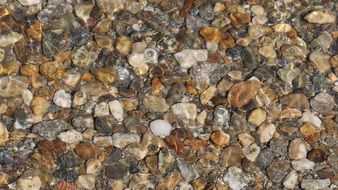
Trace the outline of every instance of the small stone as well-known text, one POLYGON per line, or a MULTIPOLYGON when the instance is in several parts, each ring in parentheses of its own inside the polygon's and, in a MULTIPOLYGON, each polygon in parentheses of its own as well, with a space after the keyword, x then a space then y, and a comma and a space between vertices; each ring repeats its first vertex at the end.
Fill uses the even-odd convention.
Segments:
POLYGON ((6 174, 2 172, 0 172, 0 186, 6 186, 8 183, 9 176, 6 174))
POLYGON ((107 103, 106 102, 102 102, 98 104, 95 107, 95 117, 97 117, 108 116, 109 114, 109 107, 107 103))
POLYGON ((298 61, 300 62, 306 59, 308 52, 308 50, 303 47, 291 44, 286 44, 282 46, 281 49, 280 48, 283 57, 291 61, 298 61))
POLYGON ((106 147, 111 146, 113 145, 112 138, 111 136, 99 136, 101 137, 96 136, 95 138, 94 136, 93 143, 94 143, 98 146, 101 146, 106 147))
POLYGON ((38 4, 42 1, 40 0, 19 0, 19 1, 22 5, 27 6, 38 4))
POLYGON ((213 119, 216 124, 225 125, 227 125, 230 119, 230 113, 228 109, 224 106, 217 106, 214 111, 214 117, 213 119))
POLYGON ((304 142, 300 139, 295 139, 290 142, 288 154, 291 159, 295 159, 297 160, 301 159, 306 158, 307 152, 306 146, 305 142, 304 142))
POLYGON ((242 151, 242 150, 240 146, 232 145, 233 146, 226 147, 222 152, 220 160, 220 165, 224 167, 228 167, 235 166, 240 163, 241 159, 243 158, 242 151))
POLYGON ((7 75, 11 75, 15 73, 19 70, 20 65, 16 62, 12 61, 11 62, 3 64, 0 65, 0 76, 7 75))
POLYGON ((129 38, 125 36, 120 36, 122 37, 117 38, 115 45, 115 50, 116 48, 117 52, 123 55, 128 55, 131 51, 132 46, 132 42, 129 38))
POLYGON ((210 42, 217 42, 221 39, 222 35, 221 31, 217 28, 208 27, 204 27, 200 30, 199 34, 203 37, 205 41, 210 42))
POLYGON ((23 100, 26 105, 30 105, 33 98, 33 94, 27 89, 25 90, 23 90, 22 95, 23 100))
POLYGON ((322 122, 319 117, 318 117, 310 112, 306 111, 307 112, 304 112, 302 116, 299 120, 299 122, 303 123, 308 122, 306 123, 310 123, 319 128, 320 127, 322 122))
POLYGON ((291 85, 293 80, 298 77, 300 73, 300 69, 295 67, 295 64, 293 63, 289 63, 282 68, 277 71, 278 76, 286 83, 290 85, 291 85))
POLYGON ((188 164, 187 164, 183 161, 179 159, 178 160, 178 167, 180 172, 182 176, 185 180, 185 181, 189 182, 193 180, 198 178, 200 176, 198 172, 195 168, 194 165, 188 164))
POLYGON ((51 62, 46 62, 40 65, 40 73, 45 77, 50 80, 53 80, 58 78, 62 78, 64 75, 64 67, 62 63, 58 61, 49 61, 51 62))
POLYGON ((73 65, 80 68, 84 68, 87 67, 95 61, 99 53, 98 50, 97 52, 93 46, 91 50, 91 48, 89 44, 87 48, 87 46, 84 45, 73 49, 71 54, 71 58, 73 65))
POLYGON ((96 79, 104 84, 110 84, 114 82, 117 78, 117 74, 114 68, 94 68, 92 69, 91 70, 92 75, 93 74, 96 79))
POLYGON ((317 132, 317 128, 313 125, 310 123, 305 123, 300 127, 300 130, 301 134, 302 134, 306 137, 308 137, 312 135, 317 132))
POLYGON ((84 105, 87 101, 88 96, 87 95, 86 93, 81 91, 77 91, 74 95, 72 104, 73 104, 74 107, 80 106, 84 105))
POLYGON ((75 182, 77 189, 79 189, 90 190, 95 189, 95 181, 96 177, 94 175, 86 174, 82 174, 84 175, 79 175, 77 178, 75 182))
POLYGON ((228 100, 229 104, 231 104, 237 107, 241 107, 249 103, 249 101, 255 97, 258 92, 260 88, 260 84, 258 81, 254 80, 247 80, 249 81, 241 82, 237 83, 232 86, 228 94, 228 100))
POLYGON ((236 167, 230 167, 226 172, 223 177, 223 181, 228 184, 229 187, 234 190, 240 190, 249 185, 249 182, 252 180, 250 176, 242 171, 240 168, 236 167))
POLYGON ((216 2, 214 6, 214 9, 213 9, 215 13, 221 12, 225 10, 225 5, 223 3, 217 2, 216 2))
POLYGON ((30 105, 33 113, 38 116, 42 116, 46 114, 48 111, 50 105, 46 98, 38 96, 37 96, 33 98, 30 105))
POLYGON ((95 175, 99 173, 102 167, 100 160, 99 160, 95 158, 91 159, 89 159, 86 163, 86 172, 87 174, 91 174, 95 175))
POLYGON ((150 128, 154 135, 164 137, 169 136, 171 132, 172 128, 172 127, 167 121, 163 120, 162 120, 158 119, 160 120, 155 120, 149 123, 150 127, 150 128))
POLYGON ((253 162, 255 161, 258 156, 260 152, 260 147, 256 144, 255 143, 253 144, 248 147, 243 148, 243 155, 249 160, 253 162))
POLYGON ((320 73, 324 73, 331 69, 329 61, 331 56, 323 53, 318 52, 314 52, 309 55, 309 60, 315 64, 320 73))
POLYGON ((296 188, 298 182, 299 176, 296 171, 292 170, 291 170, 285 178, 283 182, 284 187, 290 189, 292 189, 296 188))
POLYGON ((172 112, 177 116, 182 119, 193 120, 197 117, 196 105, 192 103, 178 103, 172 106, 171 107, 172 112))
POLYGON ((260 108, 257 108, 255 109, 251 112, 249 116, 248 121, 249 122, 254 125, 257 126, 261 125, 266 119, 266 112, 264 110, 260 108))
POLYGON ((332 23, 336 21, 336 17, 335 15, 323 10, 316 10, 307 14, 304 18, 307 21, 311 23, 322 24, 328 23, 332 23))
POLYGON ((332 56, 329 61, 331 66, 335 68, 338 68, 338 54, 335 54, 337 55, 332 56))
POLYGON ((37 176, 31 178, 21 177, 19 178, 16 183, 16 189, 19 190, 39 190, 41 188, 42 184, 42 183, 39 177, 37 176))
POLYGON ((275 125, 270 123, 265 123, 263 124, 259 127, 257 132, 259 133, 260 137, 260 142, 263 143, 269 142, 273 137, 274 134, 276 129, 275 125))
POLYGON ((300 93, 291 93, 289 94, 284 96, 280 98, 280 103, 287 107, 293 108, 304 109, 308 109, 309 107, 309 102, 307 98, 304 94, 300 93))
POLYGON ((159 183, 156 188, 156 189, 160 190, 171 189, 175 189, 175 188, 177 185, 182 179, 182 178, 179 172, 177 171, 174 172, 161 179, 159 183))
POLYGON ((123 121, 123 117, 124 113, 123 105, 117 100, 113 100, 108 103, 110 111, 115 119, 119 121, 123 121))
POLYGON ((305 190, 312 190, 323 189, 327 188, 331 184, 330 179, 303 179, 301 182, 301 188, 305 190))
POLYGON ((39 67, 38 67, 35 65, 21 65, 20 70, 20 74, 26 76, 34 76, 38 75, 39 71, 39 67))
POLYGON ((276 32, 285 33, 286 33, 292 30, 292 27, 288 24, 284 23, 281 23, 274 25, 273 28, 276 32))
POLYGON ((20 76, 7 76, 3 77, 0 77, 0 97, 2 97, 6 98, 21 95, 23 91, 24 90, 28 88, 28 82, 26 77, 20 76))
POLYGON ((5 145, 6 143, 9 139, 9 134, 5 125, 1 122, 0 123, 0 147, 5 145))
POLYGON ((120 179, 124 177, 127 173, 127 168, 121 164, 117 163, 118 164, 111 165, 106 168, 106 177, 110 179, 120 179))
POLYGON ((208 52, 207 50, 203 50, 186 49, 174 54, 174 56, 177 61, 180 65, 183 70, 189 69, 190 68, 198 62, 203 62, 208 60, 208 52))
POLYGON ((222 147, 228 144, 229 144, 230 139, 230 135, 223 132, 224 131, 219 130, 214 132, 210 135, 210 137, 211 141, 217 145, 222 147))
POLYGON ((319 162, 323 162, 327 159, 327 155, 324 149, 320 147, 317 147, 313 149, 307 154, 308 159, 317 163, 319 162))
POLYGON ((316 173, 320 179, 324 179, 333 177, 335 175, 335 171, 334 169, 329 167, 326 167, 320 170, 316 171, 316 173))
POLYGON ((100 33, 104 33, 108 32, 111 28, 112 22, 111 20, 107 18, 104 18, 100 20, 95 26, 93 30, 93 32, 100 33))
POLYGON ((295 160, 294 160, 291 162, 292 168, 298 171, 302 171, 300 172, 307 170, 313 169, 313 168, 315 164, 315 163, 305 158, 301 158, 303 159, 295 160))
POLYGON ((153 112, 157 112, 162 113, 168 110, 169 109, 169 105, 165 99, 161 97, 149 95, 150 96, 146 96, 143 101, 144 106, 149 110, 153 112))
POLYGON ((82 139, 82 134, 73 129, 70 130, 65 132, 60 133, 58 136, 58 138, 64 142, 68 143, 69 144, 73 144, 75 145, 79 143, 82 139))
POLYGON ((71 128, 71 125, 66 122, 63 120, 48 120, 50 121, 45 121, 35 124, 32 128, 32 133, 35 133, 49 140, 52 140, 56 138, 59 133, 66 130, 71 128))
POLYGON ((10 45, 14 45, 17 42, 23 38, 23 35, 13 31, 11 32, 10 32, 6 34, 0 36, 0 47, 4 48, 5 47, 10 45))
POLYGON ((70 94, 65 92, 66 91, 62 89, 57 91, 56 91, 53 97, 53 101, 57 106, 65 108, 70 108, 72 104, 71 100, 71 96, 70 94))
POLYGON ((76 190, 76 186, 72 183, 65 181, 59 181, 55 186, 55 190, 65 190, 63 189, 72 190, 76 190))
POLYGON ((217 89, 215 86, 210 86, 210 87, 203 91, 200 96, 200 100, 201 104, 207 104, 209 101, 214 95, 217 89))
POLYGON ((63 80, 66 85, 70 87, 74 87, 72 88, 76 87, 76 86, 81 78, 81 73, 77 72, 73 73, 67 73, 64 79, 63 80))
POLYGON ((83 160, 87 160, 92 159, 96 157, 97 149, 95 146, 89 143, 80 143, 78 144, 77 144, 74 150, 77 156, 83 160))
POLYGON ((282 182, 282 181, 286 176, 290 168, 290 164, 286 161, 273 161, 267 168, 267 174, 270 179, 275 182, 278 183, 282 182))
POLYGON ((277 55, 274 49, 274 47, 270 46, 263 46, 265 47, 261 47, 259 50, 259 53, 265 57, 267 59, 272 59, 277 57, 277 55))
POLYGON ((302 116, 302 112, 299 110, 295 108, 288 108, 288 107, 284 109, 280 112, 278 117, 281 119, 289 119, 300 118, 302 116))
POLYGON ((140 143, 140 136, 138 134, 134 133, 114 133, 112 137, 113 145, 118 148, 123 148, 129 144, 134 143, 140 143))
POLYGON ((244 133, 237 134, 239 135, 237 136, 239 141, 243 147, 248 147, 252 144, 254 143, 255 139, 248 133, 244 132, 244 133))
POLYGON ((310 104, 313 109, 318 112, 323 114, 328 112, 334 108, 335 102, 334 98, 330 95, 324 92, 322 92, 318 94, 313 98, 311 99, 310 104))

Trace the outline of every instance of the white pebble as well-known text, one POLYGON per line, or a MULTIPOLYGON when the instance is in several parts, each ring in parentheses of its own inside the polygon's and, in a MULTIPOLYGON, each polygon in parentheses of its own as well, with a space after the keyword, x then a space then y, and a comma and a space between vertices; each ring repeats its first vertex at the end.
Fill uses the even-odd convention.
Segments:
POLYGON ((321 122, 320 118, 309 112, 304 112, 302 116, 299 120, 299 122, 303 123, 306 122, 310 123, 316 126, 316 127, 320 127, 321 126, 321 122))
POLYGON ((107 104, 109 104, 109 107, 110 111, 116 120, 121 121, 123 121, 123 113, 124 115, 123 105, 117 100, 113 100, 115 101, 111 101, 107 104))
POLYGON ((183 70, 188 69, 198 62, 200 62, 207 61, 208 57, 208 51, 206 50, 199 50, 189 49, 185 49, 175 54, 174 55, 175 59, 178 61, 180 65, 183 70))
POLYGON ((284 180, 283 184, 285 188, 292 189, 294 189, 296 187, 298 180, 299 177, 296 171, 292 170, 293 171, 290 171, 284 180))
POLYGON ((94 116, 97 117, 108 116, 109 114, 109 107, 107 103, 106 102, 102 102, 98 104, 95 107, 95 112, 94 116))
POLYGON ((72 104, 71 97, 71 95, 70 94, 65 92, 66 91, 62 89, 57 91, 56 91, 53 98, 53 101, 57 106, 65 108, 70 108, 72 104))
POLYGON ((167 121, 163 120, 162 120, 158 119, 160 120, 155 120, 150 123, 150 128, 154 135, 161 136, 169 136, 172 129, 172 127, 167 121))
POLYGON ((315 164, 314 162, 309 160, 305 158, 299 160, 295 160, 291 162, 292 168, 293 168, 298 171, 301 171, 313 169, 313 168, 315 164))

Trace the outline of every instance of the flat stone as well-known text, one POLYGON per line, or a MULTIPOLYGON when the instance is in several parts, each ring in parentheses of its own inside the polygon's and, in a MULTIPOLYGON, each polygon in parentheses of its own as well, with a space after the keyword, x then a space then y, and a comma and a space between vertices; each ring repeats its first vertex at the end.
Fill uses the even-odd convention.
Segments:
POLYGON ((33 98, 30 105, 31 109, 34 114, 38 116, 42 116, 46 114, 47 113, 50 106, 49 102, 48 101, 45 97, 44 97, 37 96, 33 98))
POLYGON ((111 165, 106 168, 106 174, 107 178, 112 179, 120 179, 124 177, 127 173, 127 169, 124 165, 117 163, 118 164, 111 165))
POLYGON ((17 42, 23 38, 23 35, 13 31, 11 32, 0 36, 0 47, 4 47, 15 44, 17 42))
POLYGON ((210 135, 210 137, 211 141, 217 145, 220 146, 224 146, 228 144, 229 144, 230 139, 230 135, 223 132, 224 131, 219 130, 214 132, 210 135))
POLYGON ((203 91, 200 96, 200 100, 201 104, 207 104, 209 101, 214 95, 217 89, 215 86, 210 86, 210 87, 203 91))
POLYGON ((63 132, 61 132, 58 136, 58 138, 64 142, 68 143, 69 144, 75 144, 75 145, 79 143, 82 139, 82 134, 73 129, 63 132))
POLYGON ((230 118, 230 113, 228 109, 224 106, 220 106, 222 105, 218 106, 214 109, 214 114, 213 112, 214 117, 213 119, 216 124, 224 125, 228 125, 230 118))
POLYGON ((223 181, 228 184, 231 189, 236 190, 240 190, 247 186, 252 179, 250 178, 252 177, 247 174, 245 174, 240 168, 236 167, 230 167, 224 175, 223 177, 223 181))
POLYGON ((323 114, 328 112, 333 109, 333 108, 335 105, 335 101, 333 97, 330 94, 323 92, 320 93, 315 96, 315 97, 310 100, 310 104, 313 109, 318 112, 323 114))
POLYGON ((98 104, 95 107, 95 115, 94 113, 95 117, 97 117, 108 116, 109 114, 109 106, 106 102, 102 102, 98 104))
POLYGON ((311 23, 321 24, 328 23, 332 23, 336 21, 336 17, 335 15, 323 10, 316 10, 307 14, 304 18, 307 21, 311 23))
POLYGON ((291 162, 292 168, 298 171, 302 171, 300 172, 307 170, 313 169, 313 168, 315 165, 315 163, 305 158, 303 158, 299 160, 295 160, 291 162))
POLYGON ((278 76, 286 83, 291 85, 293 80, 300 74, 300 69, 295 67, 295 64, 293 63, 289 63, 282 68, 277 71, 278 76))
POLYGON ((38 4, 42 1, 40 0, 19 0, 19 1, 22 5, 27 6, 38 4))
POLYGON ((267 59, 272 59, 277 57, 277 55, 274 49, 274 47, 270 46, 264 46, 259 49, 259 53, 265 57, 267 59))
POLYGON ((19 190, 38 190, 42 187, 42 183, 39 177, 37 176, 30 178, 21 177, 17 180, 16 185, 16 189, 19 190))
POLYGON ((72 104, 71 97, 71 95, 64 90, 62 89, 57 91, 56 91, 53 97, 53 102, 58 106, 65 108, 70 108, 72 104))
POLYGON ((156 96, 148 95, 150 96, 146 96, 143 101, 144 106, 149 110, 153 112, 157 112, 162 113, 168 110, 169 109, 169 105, 167 101, 164 98, 156 96))
POLYGON ((114 146, 118 148, 123 148, 129 144, 134 143, 140 143, 140 136, 138 134, 134 133, 114 133, 112 137, 112 141, 114 146))
POLYGON ((243 155, 249 160, 253 162, 255 161, 258 156, 260 152, 260 148, 257 144, 253 143, 255 144, 252 144, 248 147, 247 148, 243 148, 243 155))
POLYGON ((239 141, 243 147, 248 147, 252 144, 253 144, 255 140, 254 137, 253 137, 248 133, 244 132, 239 134, 238 133, 238 137, 237 135, 239 141))
POLYGON ((95 158, 91 159, 89 159, 86 163, 86 172, 87 174, 91 174, 95 175, 99 173, 102 168, 102 164, 101 164, 100 160, 99 160, 95 158))
POLYGON ((291 93, 289 94, 284 96, 280 98, 280 103, 287 107, 293 108, 304 109, 308 109, 309 107, 309 102, 307 98, 304 94, 300 93, 291 93))
POLYGON ((236 83, 231 87, 227 97, 228 99, 229 104, 231 104, 237 107, 241 107, 249 103, 249 101, 255 97, 258 92, 260 88, 260 84, 258 81, 254 80, 248 80, 248 81, 236 83))

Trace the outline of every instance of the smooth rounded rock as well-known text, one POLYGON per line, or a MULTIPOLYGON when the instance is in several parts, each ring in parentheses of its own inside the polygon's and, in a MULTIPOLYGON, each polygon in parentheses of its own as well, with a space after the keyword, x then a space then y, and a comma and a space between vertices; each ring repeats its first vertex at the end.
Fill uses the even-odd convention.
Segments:
POLYGON ((158 119, 160 120, 155 120, 151 122, 150 123, 150 128, 154 135, 160 136, 163 137, 169 136, 171 132, 172 128, 172 127, 167 121, 163 120, 158 119))
POLYGON ((58 106, 64 108, 70 108, 72 104, 71 97, 71 95, 64 90, 62 89, 57 91, 56 91, 53 98, 53 102, 58 106))

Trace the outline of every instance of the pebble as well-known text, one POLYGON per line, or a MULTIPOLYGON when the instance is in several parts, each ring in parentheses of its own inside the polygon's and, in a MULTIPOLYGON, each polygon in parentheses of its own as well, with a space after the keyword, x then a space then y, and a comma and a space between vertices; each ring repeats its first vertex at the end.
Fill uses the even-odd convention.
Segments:
POLYGON ((223 146, 228 145, 230 140, 230 135, 223 132, 224 131, 219 130, 214 132, 210 135, 210 137, 211 141, 217 145, 222 147, 223 146))
POLYGON ((264 110, 260 108, 257 108, 255 109, 251 112, 249 116, 248 121, 249 122, 254 125, 257 126, 261 125, 266 119, 266 114, 265 110, 264 110))
POLYGON ((79 175, 76 180, 75 182, 77 189, 79 189, 90 190, 95 189, 95 181, 96 177, 94 175, 88 174, 82 174, 84 175, 79 175))
POLYGON ((200 96, 200 100, 201 104, 207 104, 210 100, 213 96, 214 98, 215 93, 217 89, 215 86, 210 86, 210 87, 203 91, 200 96))
POLYGON ((329 61, 330 59, 330 55, 325 54, 320 52, 314 52, 309 55, 309 60, 315 64, 320 73, 324 73, 331 69, 329 61))
POLYGON ((117 38, 115 45, 115 48, 118 52, 119 53, 123 55, 128 55, 131 51, 132 46, 132 42, 128 37, 124 36, 119 36, 121 37, 117 38))
POLYGON ((238 137, 237 135, 239 141, 243 147, 248 147, 252 144, 253 144, 255 140, 254 137, 253 137, 248 133, 244 132, 239 134, 238 133, 238 137))
POLYGON ((82 135, 81 133, 76 131, 76 130, 73 129, 65 132, 60 133, 58 136, 59 139, 66 143, 75 145, 79 143, 82 139, 82 135))
POLYGON ((97 117, 108 116, 110 114, 109 111, 109 106, 106 102, 102 102, 98 104, 95 107, 95 112, 94 116, 97 117))
POLYGON ((89 143, 85 143, 84 142, 77 144, 74 150, 77 156, 83 160, 87 160, 92 159, 96 157, 97 149, 95 146, 89 143))
POLYGON ((28 82, 26 77, 20 76, 7 76, 3 77, 0 77, 0 89, 1 89, 0 93, 0 97, 3 97, 6 98, 21 95, 24 90, 28 88, 28 82))
POLYGON ((102 165, 100 161, 100 160, 94 158, 92 159, 87 160, 86 165, 86 173, 89 174, 95 175, 99 173, 102 167, 102 165))
POLYGON ((280 103, 287 107, 293 108, 304 109, 308 109, 309 107, 309 102, 307 98, 304 94, 300 93, 290 93, 280 98, 280 103))
POLYGON ((22 5, 27 6, 38 4, 42 1, 40 0, 19 0, 19 1, 22 5))
POLYGON ((106 170, 106 177, 110 179, 120 179, 124 177, 127 173, 127 168, 121 164, 117 163, 118 164, 110 165, 108 166, 106 170))
POLYGON ((124 113, 123 105, 122 105, 120 101, 116 100, 115 100, 108 102, 109 108, 109 109, 114 118, 119 121, 123 121, 124 113))
POLYGON ((273 26, 273 28, 276 32, 285 33, 289 32, 293 29, 292 28, 289 24, 281 23, 279 24, 277 24, 273 26))
POLYGON ((1 122, 0 123, 0 146, 4 146, 9 139, 9 134, 5 125, 1 122))
POLYGON ((181 174, 185 181, 190 182, 195 179, 196 179, 200 176, 198 172, 194 166, 190 164, 187 164, 183 161, 179 159, 178 160, 178 168, 181 174))
POLYGON ((305 189, 303 190, 308 190, 323 189, 327 188, 331 184, 330 179, 302 179, 301 184, 301 188, 305 189))
POLYGON ((33 98, 30 105, 33 113, 38 116, 42 116, 46 114, 47 113, 50 106, 50 105, 46 98, 38 96, 34 97, 33 98))
POLYGON ((177 172, 174 172, 167 176, 161 179, 161 180, 157 186, 156 189, 175 189, 175 188, 182 179, 182 178, 179 172, 175 171, 177 172))
POLYGON ((323 92, 320 93, 315 96, 315 97, 310 100, 310 104, 313 109, 318 112, 321 113, 325 114, 326 113, 333 109, 334 105, 335 105, 335 101, 333 97, 330 94, 323 92))
POLYGON ((300 139, 294 139, 290 142, 288 154, 291 159, 299 160, 305 158, 306 158, 307 152, 306 146, 305 142, 304 142, 300 139))
POLYGON ((267 174, 270 179, 274 182, 278 183, 282 182, 282 181, 286 176, 287 175, 290 168, 290 164, 286 161, 273 161, 267 168, 267 174))
POLYGON ((238 165, 243 157, 242 152, 242 150, 240 146, 232 145, 227 147, 222 151, 222 153, 220 158, 220 162, 221 166, 225 167, 229 167, 238 165))
POLYGON ((48 61, 50 62, 46 62, 40 65, 40 71, 41 75, 45 77, 50 80, 59 79, 63 77, 65 73, 64 71, 64 67, 62 63, 58 61, 48 61))
POLYGON ((242 189, 247 186, 250 181, 251 181, 251 177, 247 174, 244 173, 240 168, 236 167, 230 167, 224 175, 223 177, 223 181, 228 184, 229 187, 234 190, 238 190, 242 189))
POLYGON ((178 103, 171 106, 171 108, 172 112, 178 117, 184 120, 194 120, 197 116, 197 109, 195 104, 191 103, 178 103))
POLYGON ((143 105, 149 110, 153 112, 157 112, 162 113, 167 111, 170 107, 168 103, 164 98, 156 96, 148 95, 150 96, 146 96, 143 101, 143 105))
POLYGON ((319 117, 318 117, 312 113, 307 111, 305 112, 304 112, 302 116, 299 120, 299 122, 303 123, 308 122, 306 123, 310 123, 312 124, 318 128, 320 128, 322 122, 319 117))
POLYGON ((227 99, 228 99, 229 104, 233 105, 237 107, 241 107, 249 103, 251 99, 253 99, 256 95, 258 92, 260 88, 260 84, 258 81, 254 80, 247 80, 249 81, 241 82, 237 83, 232 86, 229 91, 227 99))
POLYGON ((260 147, 256 144, 254 143, 252 144, 248 147, 243 148, 243 155, 249 160, 253 162, 255 161, 258 156, 260 152, 260 147))
POLYGON ((326 11, 320 10, 316 10, 307 14, 304 18, 307 21, 311 23, 320 24, 331 23, 336 21, 336 16, 326 11))
POLYGON ((294 63, 289 63, 282 68, 277 71, 278 76, 286 83, 291 85, 293 80, 299 76, 300 74, 300 69, 296 67, 294 63))
POLYGON ((230 115, 229 111, 226 107, 222 106, 217 106, 214 111, 214 117, 213 119, 216 124, 225 125, 227 125, 230 119, 230 115))
POLYGON ((167 121, 163 120, 162 120, 158 119, 160 120, 155 120, 149 123, 151 124, 149 124, 151 131, 152 131, 154 135, 158 136, 163 137, 169 136, 172 130, 172 126, 167 121))
POLYGON ((17 42, 23 38, 23 35, 19 33, 13 31, 6 34, 2 35, 1 34, 0 41, 0 47, 5 48, 6 46, 13 45, 17 42))
POLYGON ((42 183, 40 178, 37 176, 35 176, 31 178, 26 177, 22 177, 17 180, 16 185, 16 189, 19 190, 38 190, 42 187, 42 183))
POLYGON ((93 68, 95 69, 91 69, 91 73, 93 74, 96 79, 104 84, 110 84, 114 82, 116 80, 117 76, 115 69, 111 68, 93 68))
POLYGON ((206 50, 185 49, 175 54, 174 55, 174 56, 177 61, 180 65, 183 70, 189 69, 190 68, 197 63, 207 61, 208 57, 208 51, 206 50))
POLYGON ((138 134, 134 133, 114 133, 112 137, 112 141, 114 146, 118 148, 123 148, 129 144, 134 143, 140 143, 140 136, 138 134))
POLYGON ((53 97, 53 102, 58 106, 64 108, 70 108, 72 104, 71 97, 71 95, 64 90, 62 89, 57 91, 56 91, 53 97))
POLYGON ((265 123, 263 124, 259 127, 257 131, 260 136, 260 142, 262 143, 266 143, 270 141, 273 137, 276 129, 276 126, 273 124, 269 123, 265 123))
POLYGON ((316 162, 316 163, 323 162, 327 159, 327 155, 325 150, 323 148, 319 147, 315 147, 315 148, 308 152, 307 156, 309 160, 316 162))
POLYGON ((291 162, 292 168, 296 170, 301 172, 307 170, 312 170, 315 165, 315 163, 305 158, 301 158, 303 159, 295 160, 294 160, 291 162))
POLYGON ((313 125, 310 123, 305 123, 300 127, 299 131, 300 129, 301 134, 302 134, 306 137, 308 137, 314 134, 317 130, 317 128, 313 125))
POLYGON ((291 170, 285 178, 283 182, 284 187, 289 189, 293 189, 296 188, 297 184, 298 184, 299 176, 296 171, 292 170, 291 170))
POLYGON ((267 59, 272 59, 277 57, 277 55, 274 49, 274 47, 270 46, 264 46, 259 49, 259 53, 265 57, 267 59))

